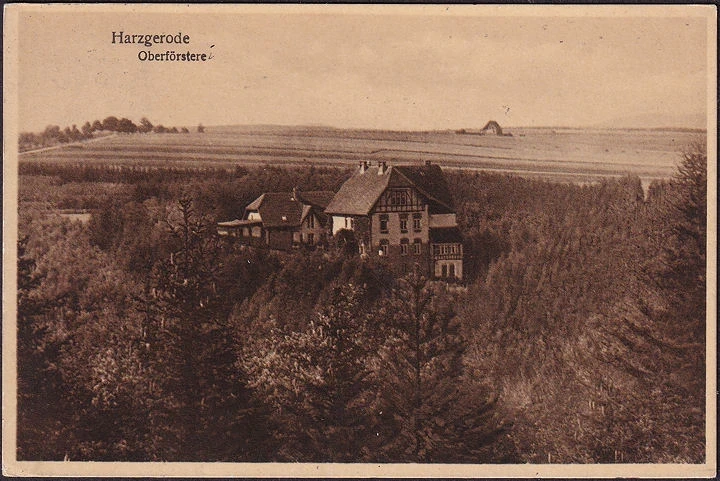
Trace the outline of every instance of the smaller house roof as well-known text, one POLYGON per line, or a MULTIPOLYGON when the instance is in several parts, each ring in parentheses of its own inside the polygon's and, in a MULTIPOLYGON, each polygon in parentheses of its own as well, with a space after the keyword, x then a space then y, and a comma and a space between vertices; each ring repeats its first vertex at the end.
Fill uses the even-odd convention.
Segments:
POLYGON ((234 219, 236 220, 222 222, 218 222, 218 226, 223 227, 233 227, 248 226, 261 224, 261 220, 244 220, 234 219))
POLYGON ((250 211, 258 211, 262 220, 262 224, 267 228, 296 227, 300 225, 302 221, 313 207, 322 213, 322 204, 327 202, 335 193, 328 191, 310 191, 308 192, 297 192, 297 196, 291 192, 272 192, 263 194, 252 202, 246 208, 246 213, 250 211))
POLYGON ((266 194, 262 194, 252 202, 248 205, 246 206, 246 210, 258 210, 264 199, 266 194))
POLYGON ((298 191, 299 200, 303 202, 312 206, 322 208, 320 209, 325 209, 331 201, 335 194, 334 192, 330 191, 298 191))

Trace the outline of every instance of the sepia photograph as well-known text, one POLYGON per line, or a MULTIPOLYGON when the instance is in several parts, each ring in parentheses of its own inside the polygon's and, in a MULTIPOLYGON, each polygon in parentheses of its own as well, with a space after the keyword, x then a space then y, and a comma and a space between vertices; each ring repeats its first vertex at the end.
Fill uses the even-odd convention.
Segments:
POLYGON ((711 5, 656 6, 618 5, 305 5, 12 4, 4 6, 3 153, 3 474, 9 476, 484 477, 712 477, 716 475, 717 10, 711 5))

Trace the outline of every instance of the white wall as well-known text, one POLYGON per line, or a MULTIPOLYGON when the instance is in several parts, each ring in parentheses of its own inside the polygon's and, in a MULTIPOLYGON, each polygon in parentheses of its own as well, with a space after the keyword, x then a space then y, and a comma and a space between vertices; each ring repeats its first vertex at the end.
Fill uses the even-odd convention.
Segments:
POLYGON ((430 215, 429 220, 429 228, 455 227, 457 225, 456 216, 455 212, 450 214, 442 214, 430 215))
POLYGON ((332 216, 332 235, 334 236, 339 231, 343 229, 347 229, 352 230, 351 223, 352 217, 340 216, 332 216))

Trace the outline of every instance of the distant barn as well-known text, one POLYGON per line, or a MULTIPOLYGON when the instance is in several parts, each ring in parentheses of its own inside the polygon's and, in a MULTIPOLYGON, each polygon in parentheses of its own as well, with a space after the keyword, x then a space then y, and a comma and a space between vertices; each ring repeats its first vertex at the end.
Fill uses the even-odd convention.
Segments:
POLYGON ((485 135, 508 136, 512 136, 512 134, 507 133, 503 133, 501 126, 495 120, 491 120, 481 129, 460 129, 456 131, 457 134, 476 135, 485 135))
POLYGON ((491 120, 481 129, 481 133, 488 135, 503 135, 502 128, 495 120, 491 120))

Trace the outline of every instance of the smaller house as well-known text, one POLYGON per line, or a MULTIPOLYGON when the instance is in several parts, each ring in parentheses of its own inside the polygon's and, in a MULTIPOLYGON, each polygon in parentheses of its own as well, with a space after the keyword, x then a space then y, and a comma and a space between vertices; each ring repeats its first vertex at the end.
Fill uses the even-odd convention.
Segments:
POLYGON ((245 244, 279 250, 288 250, 302 246, 316 246, 325 244, 327 239, 328 216, 324 212, 325 207, 329 204, 334 194, 330 191, 314 191, 302 192, 295 189, 291 192, 278 192, 264 193, 246 207, 242 218, 218 223, 218 235, 232 237, 245 244))

